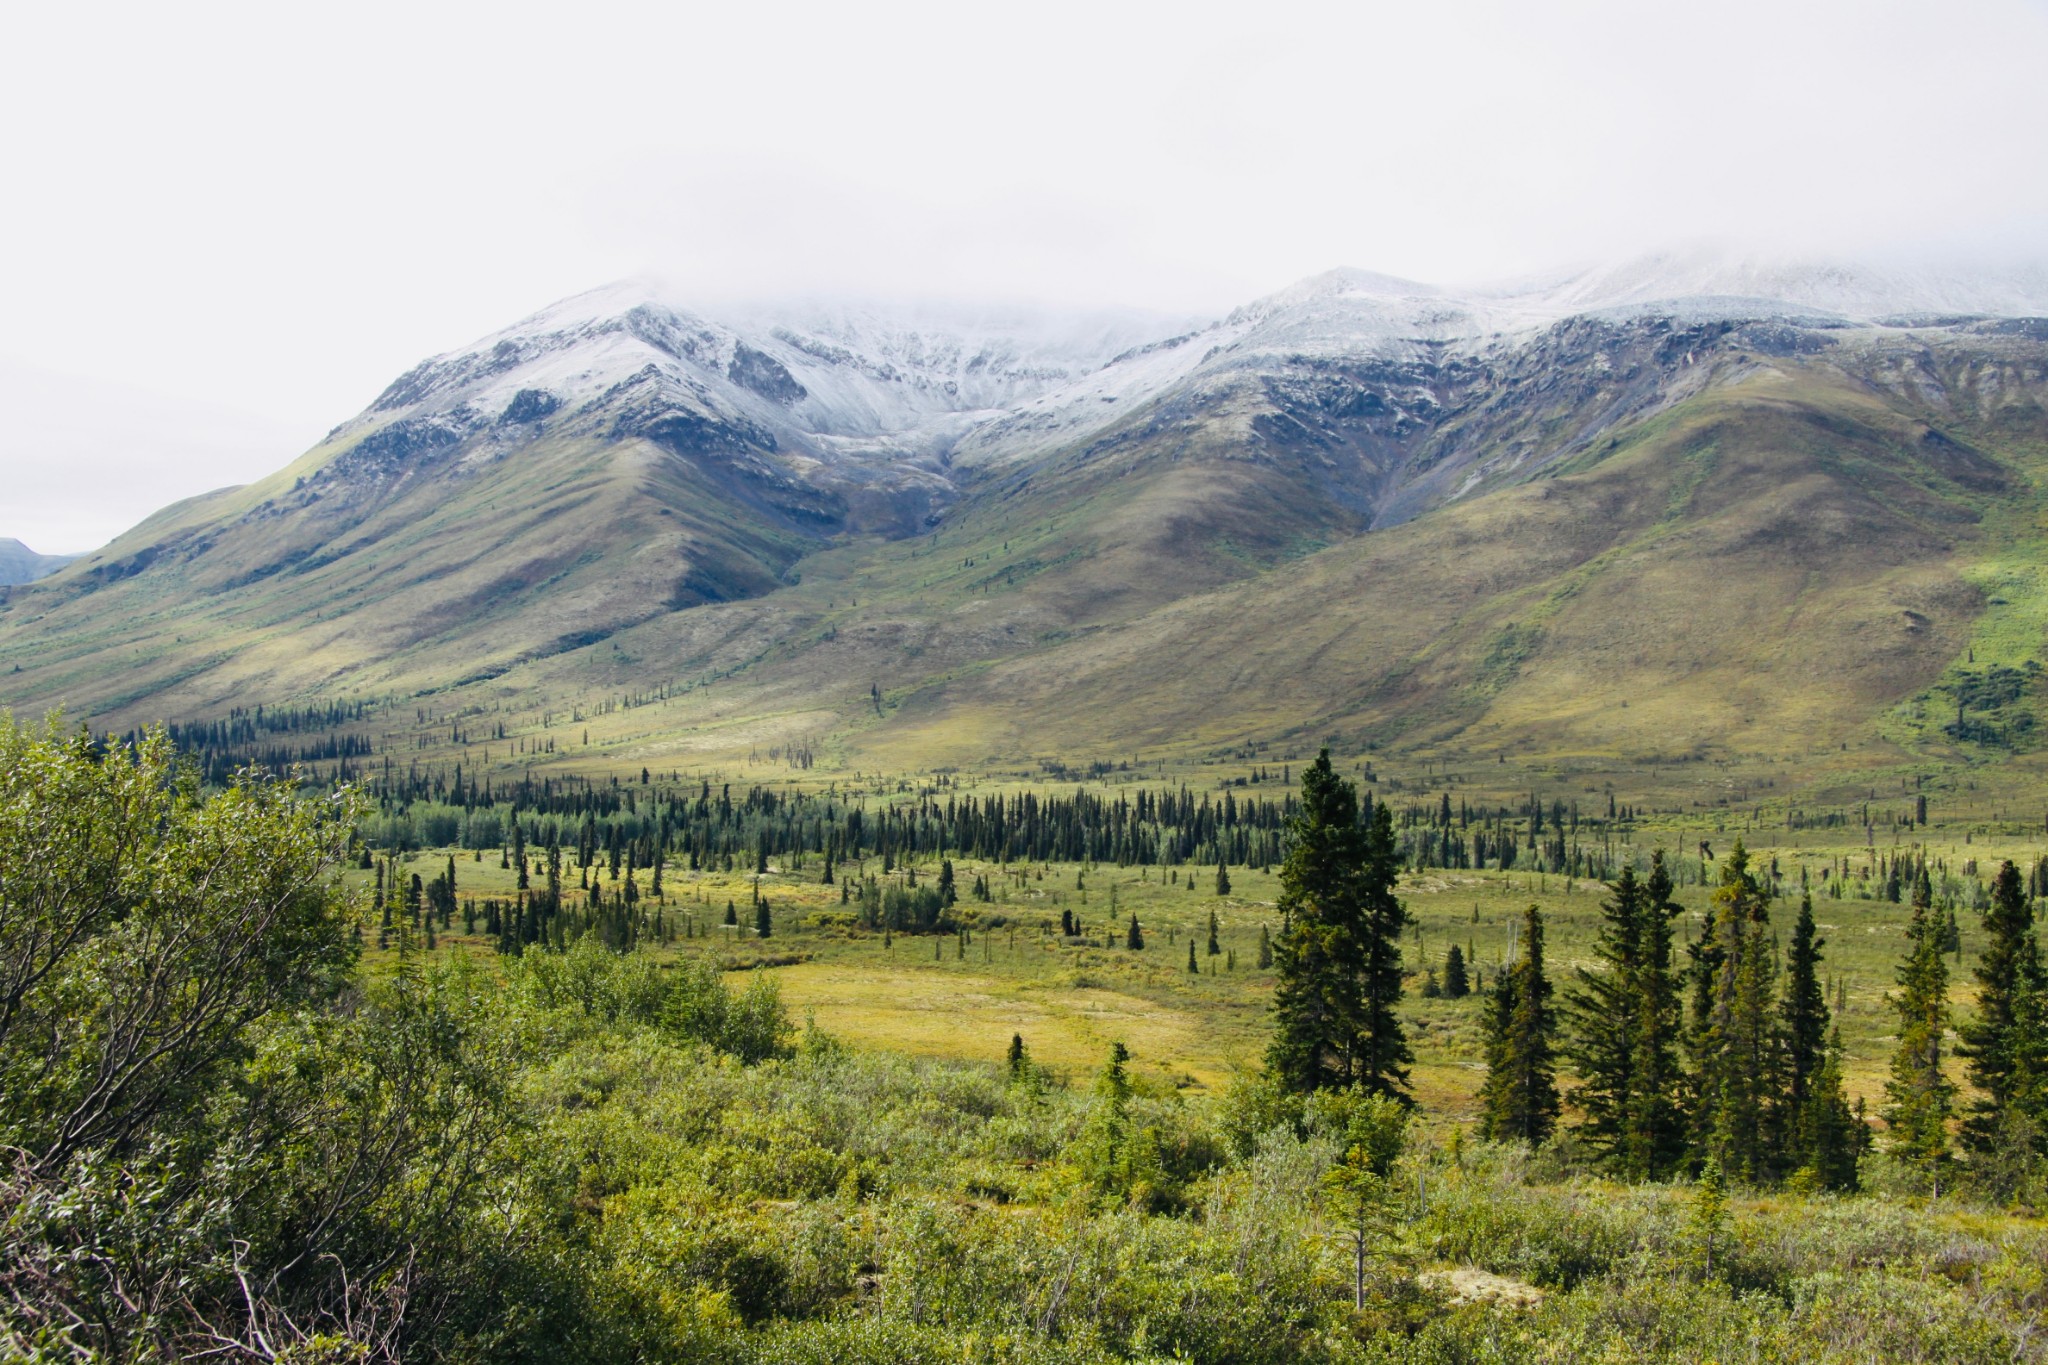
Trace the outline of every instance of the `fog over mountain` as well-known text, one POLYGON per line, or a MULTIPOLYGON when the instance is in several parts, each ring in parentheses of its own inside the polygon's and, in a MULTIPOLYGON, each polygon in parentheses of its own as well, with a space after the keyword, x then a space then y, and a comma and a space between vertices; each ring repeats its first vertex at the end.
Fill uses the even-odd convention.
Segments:
MULTIPOLYGON (((460 5, 418 15, 373 5, 355 25, 291 15, 256 28, 215 15, 128 14, 114 43, 88 15, 50 8, 22 18, 0 93, 8 125, 37 131, 0 149, 22 211, 0 224, 0 360, 89 385, 65 458, 104 494, 161 467, 182 475, 155 503, 247 480, 362 404, 418 357, 488 333, 544 302, 651 269, 676 284, 662 302, 739 327, 741 304, 779 298, 1024 302, 1063 313, 1127 309, 1205 320, 1336 265, 1452 287, 1537 275, 1536 294, 1564 283, 1557 262, 1613 266, 1668 243, 1724 239, 1803 259, 1992 262, 2037 252, 2048 235, 2048 181, 2033 173, 2038 74, 2048 56, 2048 15, 2028 0, 1969 0, 1936 10, 1899 3, 1722 6, 1713 25, 1602 0, 1559 14, 1486 0, 1397 9, 1283 3, 1265 16, 1177 24, 1142 6, 1110 14, 1056 2, 1025 23, 996 11, 930 22, 909 6, 872 12, 664 11, 604 1, 572 23, 492 22, 460 5), (171 436, 205 423, 162 424, 145 460, 121 416, 141 390, 281 429, 264 462, 171 436), (682 73, 674 82, 621 76, 621 35, 682 73), (376 100, 321 98, 314 92, 370 89, 376 100)), ((0 532, 52 549, 88 549, 134 522, 140 505, 50 538, 68 489, 20 486, 0 507, 0 532)), ((1729 279, 1676 283, 1679 291, 1782 297, 1769 286, 1729 279)), ((0 438, 0 462, 19 469, 48 448, 13 429, 0 438)), ((1623 282, 1590 280, 1586 298, 1627 299, 1623 282)))

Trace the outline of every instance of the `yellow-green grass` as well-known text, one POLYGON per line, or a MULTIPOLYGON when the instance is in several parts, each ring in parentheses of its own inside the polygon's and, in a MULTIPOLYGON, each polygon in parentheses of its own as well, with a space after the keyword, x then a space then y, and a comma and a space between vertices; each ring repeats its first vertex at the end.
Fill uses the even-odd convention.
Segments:
MULTIPOLYGON (((1213 869, 1146 869, 1062 864, 1002 867, 956 858, 956 877, 963 893, 985 874, 999 897, 992 905, 963 899, 968 937, 873 934, 847 926, 837 887, 820 883, 815 857, 803 871, 774 869, 757 883, 771 910, 774 931, 765 942, 752 933, 755 878, 745 873, 667 871, 663 918, 692 933, 661 952, 711 955, 735 971, 766 962, 792 1009, 855 1046, 995 1064, 1018 1033, 1037 1060, 1075 1078, 1097 1068, 1112 1042, 1124 1042, 1145 1072, 1195 1093, 1215 1093, 1264 1054, 1274 976, 1256 969, 1259 928, 1277 931, 1277 875, 1233 867, 1229 897, 1213 894, 1213 869), (1062 910, 1081 917, 1089 941, 1066 942, 1056 932, 1062 910), (1123 947, 1130 915, 1138 916, 1147 945, 1140 953, 1123 947), (1217 914, 1222 956, 1206 953, 1207 919, 1217 914), (1198 974, 1186 972, 1189 939, 1197 943, 1198 974), (740 925, 721 924, 729 900, 740 925)), ((1451 943, 1469 950, 1477 973, 1490 981, 1507 954, 1528 904, 1544 910, 1549 970, 1560 991, 1591 966, 1604 886, 1538 874, 1430 870, 1404 876, 1401 893, 1416 923, 1403 945, 1410 977, 1402 1012, 1416 1056, 1412 1080, 1417 1097, 1438 1122, 1470 1118, 1481 1074, 1479 1000, 1423 999, 1423 970, 1440 967, 1451 943)), ((1824 893, 1819 871, 1845 853, 1859 869, 1867 855, 1861 831, 1750 831, 1755 863, 1767 869, 1775 857, 1786 893, 1772 911, 1780 938, 1789 935, 1803 869, 1815 891, 1815 914, 1827 941, 1824 974, 1843 985, 1848 1005, 1841 1017, 1849 1092, 1879 1111, 1896 1027, 1886 998, 1902 948, 1907 906, 1824 893)), ((1880 846, 1886 854, 1920 848, 1957 871, 1972 857, 1987 879, 2000 857, 2032 861, 2044 842, 2010 833, 1985 837, 1973 827, 1936 827, 1880 846)), ((488 853, 457 855, 459 895, 511 897, 517 875, 488 853)), ((1723 856, 1742 829, 1686 828, 1640 833, 1637 848, 1664 844, 1695 875, 1702 832, 1723 856)), ((1950 961, 1953 1006, 1964 1015, 1974 994, 1969 971, 1983 936, 1968 906, 1959 909, 1964 954, 1950 961)), ((1682 885, 1681 942, 1697 935, 1707 910, 1709 886, 1682 885)), ((445 854, 431 852, 400 865, 429 878, 445 867, 445 854)), ((488 944, 458 931, 443 950, 488 952, 488 944)), ((370 948, 366 966, 381 971, 391 955, 370 948)), ((566 880, 572 900, 580 890, 572 861, 566 880)), ((920 879, 936 874, 935 859, 918 864, 920 879)), ((616 890, 600 864, 591 874, 616 890)))

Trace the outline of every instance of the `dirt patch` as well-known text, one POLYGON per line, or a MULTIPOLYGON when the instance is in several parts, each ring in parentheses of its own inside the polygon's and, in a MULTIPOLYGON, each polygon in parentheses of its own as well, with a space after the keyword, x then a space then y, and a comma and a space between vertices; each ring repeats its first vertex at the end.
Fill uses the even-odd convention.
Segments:
POLYGON ((1446 1292, 1454 1304, 1487 1303, 1505 1307, 1533 1308, 1544 1299, 1544 1291, 1528 1282, 1495 1274, 1473 1267, 1455 1267, 1447 1269, 1424 1272, 1417 1277, 1422 1286, 1446 1292))

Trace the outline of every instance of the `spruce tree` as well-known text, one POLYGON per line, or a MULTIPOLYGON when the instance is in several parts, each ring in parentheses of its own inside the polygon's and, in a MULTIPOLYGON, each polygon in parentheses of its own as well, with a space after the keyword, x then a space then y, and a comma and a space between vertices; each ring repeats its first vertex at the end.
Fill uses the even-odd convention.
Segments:
POLYGON ((1370 1093, 1384 1093, 1405 1100, 1408 1087, 1408 1064, 1414 1060, 1396 1011, 1404 986, 1400 944, 1402 934, 1413 922, 1396 893, 1401 861, 1390 809, 1383 803, 1375 803, 1367 831, 1363 905, 1363 1023, 1360 1052, 1355 1081, 1370 1093))
POLYGON ((1783 1155, 1783 1126, 1787 1117, 1782 1104, 1783 1046, 1775 1004, 1776 954, 1769 932, 1768 889, 1749 869, 1747 852, 1739 838, 1722 868, 1720 883, 1713 894, 1714 916, 1709 930, 1713 976, 1705 985, 1704 1011, 1695 1040, 1696 1055, 1694 1134, 1701 1152, 1717 1161, 1723 1170, 1753 1181, 1774 1176, 1783 1155))
MULTIPOLYGON (((1281 867, 1278 903, 1284 923, 1274 950, 1279 978, 1275 994, 1276 1033, 1268 1052, 1268 1064, 1285 1088, 1299 1093, 1346 1086, 1352 1078, 1363 1011, 1361 919, 1365 841, 1359 826, 1355 789, 1332 770, 1326 749, 1303 773, 1300 805, 1287 830, 1287 851, 1281 867)), ((1195 950, 1191 939, 1188 968, 1195 971, 1195 950)))
POLYGON ((1836 1028, 1821 1051, 1816 1068, 1809 1076, 1795 1134, 1795 1157, 1800 1163, 1796 1174, 1819 1188, 1847 1192, 1858 1188, 1858 1163, 1868 1144, 1868 1130, 1849 1105, 1842 1088, 1840 1035, 1836 1028))
POLYGON ((1661 1178, 1683 1161, 1685 1144, 1683 1081, 1677 1054, 1681 1023, 1680 984, 1673 967, 1673 922, 1683 909, 1675 902, 1673 882, 1661 849, 1652 854, 1651 870, 1643 888, 1638 937, 1636 982, 1630 1003, 1632 1035, 1631 1090, 1625 1121, 1623 1168, 1641 1178, 1661 1178))
POLYGON ((1279 903, 1284 925, 1274 953, 1280 978, 1275 997, 1276 1031, 1267 1063, 1285 1088, 1297 1092, 1353 1086, 1405 1098, 1409 1052, 1393 1009, 1401 991, 1399 935, 1408 917, 1393 893, 1399 866, 1389 811, 1378 804, 1370 829, 1360 829, 1356 789, 1334 771, 1326 749, 1303 773, 1300 804, 1288 827, 1288 851, 1282 867, 1279 903))
POLYGON ((1826 940, 1817 937, 1810 894, 1803 894, 1787 957, 1784 1023, 1789 1104, 1796 1113, 1805 1109, 1815 1074, 1821 1065, 1826 1048, 1829 1014, 1818 970, 1826 940))
POLYGON ((1892 1151, 1930 1177, 1936 1192, 1949 1155, 1947 1125, 1953 1111, 1956 1088, 1943 1069, 1942 1042, 1948 1025, 1947 972, 1940 945, 1940 922, 1933 913, 1925 873, 1915 880, 1906 954, 1898 972, 1899 991, 1892 1001, 1901 1024, 1886 1091, 1889 1103, 1884 1113, 1892 1151))
POLYGON ((1270 935, 1268 928, 1262 923, 1260 931, 1259 947, 1257 962, 1260 970, 1267 970, 1273 967, 1274 960, 1270 935))
POLYGON ((1969 1060, 1969 1078, 1979 1094, 1963 1124, 1963 1143, 1977 1153, 1991 1152, 2001 1143, 2004 1128, 2015 1117, 2028 1123, 2038 1136, 2048 1136, 2048 1111, 2044 1111, 2042 1083, 2048 1079, 2048 1040, 2041 1033, 2044 999, 2043 967, 2026 886, 2013 862, 2005 861, 1994 878, 1990 905, 1983 918, 1988 937, 1975 972, 1979 987, 1976 1017, 1962 1025, 1960 1053, 1969 1060))
POLYGON ((1710 1155, 1705 1160, 1695 1186, 1689 1220, 1696 1248, 1703 1267, 1704 1279, 1713 1280, 1715 1273, 1715 1249, 1728 1232, 1728 1204, 1724 1174, 1719 1162, 1710 1155))
POLYGON ((1830 1031, 1830 1015, 1819 971, 1825 940, 1817 937, 1810 894, 1804 894, 1787 957, 1787 979, 1783 1012, 1786 1059, 1787 1103, 1790 1119, 1785 1165, 1792 1168, 1799 1183, 1839 1191, 1855 1190, 1858 1182, 1857 1164, 1867 1143, 1867 1131, 1851 1109, 1842 1088, 1840 1030, 1830 1031))
POLYGON ((1191 974, 1198 974, 1199 970, 1197 960, 1195 942, 1191 936, 1188 946, 1187 972, 1191 974))
POLYGON ((1446 958, 1443 981, 1443 993, 1447 998, 1458 999, 1463 998, 1471 992, 1464 951, 1454 943, 1450 948, 1446 958))
POLYGON ((1573 1098, 1585 1117, 1578 1131, 1613 1164, 1624 1165, 1636 1040, 1635 1015, 1644 913, 1644 889, 1631 866, 1623 866, 1601 907, 1603 922, 1592 949, 1600 970, 1576 969, 1576 983, 1563 996, 1567 1054, 1582 1081, 1573 1098))
POLYGON ((1215 894, 1219 896, 1227 896, 1231 894, 1231 885, 1226 866, 1219 860, 1216 871, 1215 886, 1215 894))
POLYGON ((1207 953, 1211 956, 1219 956, 1222 952, 1218 938, 1219 928, 1218 917, 1212 909, 1208 917, 1207 953))
POLYGON ((1130 918, 1126 938, 1126 947, 1131 950, 1142 950, 1145 944, 1139 921, 1134 912, 1130 918))
POLYGON ((1497 979, 1486 1020, 1486 1055, 1488 1071, 1480 1092, 1482 1135, 1495 1140, 1541 1144, 1553 1131, 1560 1109, 1553 1062, 1553 1021, 1549 1003, 1552 987, 1544 972, 1542 916, 1533 904, 1526 910, 1518 960, 1497 979))
POLYGON ((755 925, 758 938, 764 939, 772 935, 772 924, 769 903, 765 898, 757 903, 755 925))

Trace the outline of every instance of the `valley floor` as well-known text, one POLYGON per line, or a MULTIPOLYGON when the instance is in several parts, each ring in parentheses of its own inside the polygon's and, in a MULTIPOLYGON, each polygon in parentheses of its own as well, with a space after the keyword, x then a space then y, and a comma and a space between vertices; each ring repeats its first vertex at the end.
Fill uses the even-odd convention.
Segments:
MULTIPOLYGON (((661 905, 675 939, 649 948, 683 957, 708 956, 730 971, 765 970, 793 1010, 853 1045, 962 1062, 997 1062, 1016 1033, 1040 1062, 1075 1078, 1094 1071, 1114 1041, 1127 1045, 1137 1067, 1182 1090, 1215 1095, 1262 1063, 1275 975, 1258 967, 1260 931, 1277 935, 1278 871, 1229 868, 1230 894, 1215 894, 1213 868, 1118 867, 1108 864, 999 864, 952 858, 959 887, 987 878, 991 900, 963 899, 956 910, 970 925, 964 935, 885 935, 856 927, 836 881, 879 873, 879 860, 839 864, 834 885, 823 884, 815 854, 801 868, 772 863, 768 874, 667 871, 661 905), (772 934, 764 941, 754 932, 756 895, 770 904, 772 934), (1144 949, 1126 947, 1130 917, 1139 920, 1144 949), (1079 919, 1082 935, 1060 933, 1064 913, 1079 919), (1215 915, 1217 953, 1209 953, 1209 916, 1215 915)), ((1416 1054, 1414 1093, 1432 1124, 1470 1122, 1482 1070, 1479 990, 1462 1000, 1424 996, 1425 973, 1441 978, 1446 953, 1455 943, 1487 984, 1509 956, 1526 906, 1543 908, 1551 976, 1565 986, 1576 968, 1592 968, 1604 884, 1539 873, 1430 869, 1405 874, 1399 891, 1415 922, 1403 946, 1407 986, 1401 1012, 1416 1054)), ((1724 855, 1737 837, 1747 839, 1754 864, 1776 870, 1774 920, 1788 933, 1805 876, 1822 936, 1829 1005, 1843 1031, 1845 1091, 1878 1110, 1897 1021, 1888 1003, 1910 908, 1882 899, 1882 883, 1851 876, 1838 898, 1831 873, 1843 858, 1860 871, 1871 851, 1856 832, 1741 830, 1691 826, 1635 830, 1633 849, 1665 848, 1681 873, 1679 943, 1698 937, 1710 889, 1700 884, 1699 843, 1724 855)), ((2009 857, 2028 869, 2048 850, 2048 842, 1978 824, 1897 830, 1882 851, 1921 852, 1952 875, 1962 942, 1951 972, 1953 1006, 1968 1011, 1977 934, 1967 886, 2009 857)), ((460 899, 515 898, 517 875, 494 854, 438 849, 413 855, 401 868, 433 876, 454 855, 460 899)), ((491 939, 455 931, 449 946, 488 955, 491 939)), ((611 895, 621 888, 598 860, 588 874, 611 895)), ((914 864, 919 882, 937 876, 937 857, 914 864)), ((572 857, 565 897, 580 897, 572 857)), ((373 972, 389 957, 372 948, 365 959, 373 972)))

